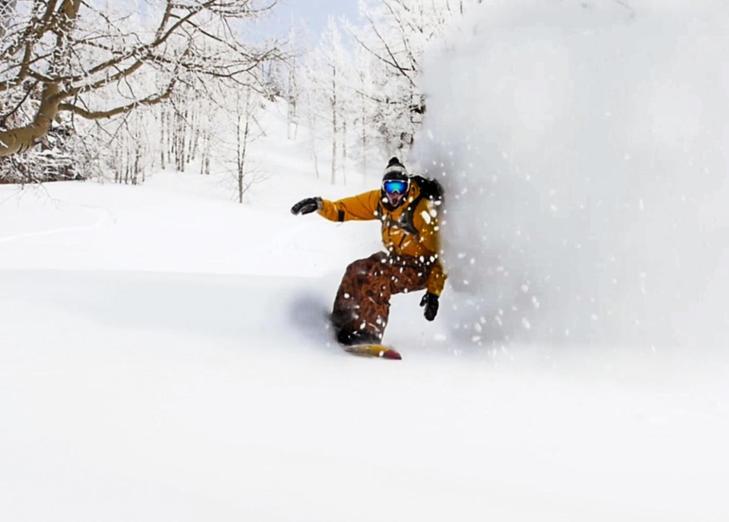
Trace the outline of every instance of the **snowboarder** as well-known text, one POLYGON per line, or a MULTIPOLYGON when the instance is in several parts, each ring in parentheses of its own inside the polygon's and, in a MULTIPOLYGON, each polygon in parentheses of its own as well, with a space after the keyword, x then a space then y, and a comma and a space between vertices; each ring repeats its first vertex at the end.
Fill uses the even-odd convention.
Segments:
POLYGON ((417 176, 409 176, 403 164, 396 158, 391 158, 383 175, 382 188, 333 202, 317 197, 307 198, 295 204, 290 211, 297 216, 317 212, 326 219, 337 222, 353 220, 377 220, 381 222, 382 240, 387 252, 378 252, 367 258, 356 261, 348 266, 337 293, 331 318, 338 342, 345 346, 380 344, 388 321, 391 295, 426 290, 420 304, 428 321, 433 321, 438 313, 440 296, 444 287, 446 276, 440 258, 440 245, 438 212, 443 198, 442 188, 436 181, 417 176))

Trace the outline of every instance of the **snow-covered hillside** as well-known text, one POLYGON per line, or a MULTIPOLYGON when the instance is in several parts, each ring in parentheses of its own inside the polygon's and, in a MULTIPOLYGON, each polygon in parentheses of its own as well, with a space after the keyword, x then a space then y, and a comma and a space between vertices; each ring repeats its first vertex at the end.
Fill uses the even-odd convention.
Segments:
MULTIPOLYGON (((429 152, 461 169, 449 179, 448 258, 453 276, 442 297, 442 312, 435 324, 424 321, 418 295, 395 296, 386 341, 403 352, 404 361, 359 359, 344 353, 332 340, 326 318, 346 264, 379 250, 379 223, 333 224, 315 216, 293 217, 288 209, 306 196, 341 197, 374 188, 379 177, 359 175, 350 164, 349 185, 333 185, 315 179, 305 128, 297 142, 286 141, 286 116, 271 105, 260 118, 269 132, 257 142, 251 160, 261 180, 247 191, 244 205, 235 204, 231 176, 218 166, 214 175, 157 173, 140 186, 76 183, 0 187, 0 519, 15 522, 285 522, 458 521, 723 522, 729 519, 725 489, 729 479, 729 359, 722 346, 709 349, 696 338, 690 347, 656 343, 564 342, 550 334, 549 317, 570 321, 574 303, 561 308, 548 286, 523 288, 519 266, 543 269, 570 262, 557 245, 549 258, 532 257, 549 233, 564 233, 568 243, 587 227, 585 220, 565 231, 541 215, 544 192, 527 192, 535 199, 510 199, 528 184, 519 165, 542 166, 541 152, 565 137, 566 122, 588 118, 581 108, 556 113, 562 123, 535 141, 511 131, 510 124, 551 117, 549 92, 541 100, 520 96, 523 120, 514 119, 508 102, 494 104, 502 118, 492 119, 464 104, 453 108, 458 121, 443 117, 444 86, 430 76, 434 102, 425 125, 434 140, 429 152), (533 305, 536 296, 546 314, 529 330, 519 318, 512 325, 527 334, 505 337, 481 321, 484 307, 533 305), (473 209, 510 247, 506 270, 490 270, 481 221, 467 221, 473 209), (474 139, 460 149, 447 148, 466 121, 474 139), (481 155, 499 168, 500 183, 491 184, 493 171, 468 166, 481 155), (514 302, 494 282, 502 278, 519 294, 514 302), (513 156, 496 147, 504 135, 513 140, 513 156), (484 205, 483 193, 501 205, 484 205), (475 146, 482 137, 494 148, 475 146), (528 224, 516 235, 513 224, 528 224)), ((488 33, 524 59, 522 73, 544 58, 564 59, 549 42, 562 40, 561 17, 550 17, 551 28, 510 17, 493 23, 515 28, 488 33)), ((589 274, 588 267, 565 264, 556 275, 577 287, 589 274)), ((452 78, 468 104, 475 89, 454 59, 452 78)), ((598 30, 604 45, 623 32, 611 24, 598 30)), ((524 77, 505 75, 511 86, 492 95, 525 88, 524 77)), ((482 70, 504 72, 497 52, 482 70)), ((562 179, 551 162, 546 179, 569 182, 576 173, 562 179)), ((625 9, 616 1, 609 12, 625 23, 625 9)), ((724 309, 698 301, 699 307, 721 317, 724 309)), ((570 46, 588 34, 572 28, 570 46)), ((600 220, 600 230, 623 232, 600 220)), ((703 276, 692 281, 724 281, 703 276)))
MULTIPOLYGON (((729 512, 722 495, 729 465, 726 366, 724 357, 686 358, 661 351, 555 352, 544 346, 485 353, 453 342, 444 323, 426 324, 414 296, 396 298, 388 339, 405 353, 403 363, 356 359, 331 344, 324 320, 344 264, 377 248, 378 227, 372 223, 335 225, 313 217, 296 219, 288 213, 289 203, 308 193, 345 194, 359 187, 316 186, 300 173, 282 183, 265 183, 251 190, 249 207, 234 205, 212 178, 160 175, 141 187, 71 183, 32 188, 3 187, 0 226, 0 411, 4 412, 0 437, 0 513, 12 521, 389 520, 725 520, 729 512)), ((458 294, 445 294, 445 307, 458 306, 458 294)))

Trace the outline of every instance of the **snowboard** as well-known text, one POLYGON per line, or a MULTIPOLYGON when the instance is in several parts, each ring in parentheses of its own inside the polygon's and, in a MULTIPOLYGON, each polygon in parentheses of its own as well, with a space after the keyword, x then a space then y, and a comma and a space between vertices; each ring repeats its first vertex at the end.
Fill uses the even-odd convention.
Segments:
POLYGON ((379 358, 393 360, 402 360, 401 354, 393 348, 387 346, 376 344, 365 344, 366 345, 343 346, 344 350, 349 353, 358 356, 374 358, 379 358))

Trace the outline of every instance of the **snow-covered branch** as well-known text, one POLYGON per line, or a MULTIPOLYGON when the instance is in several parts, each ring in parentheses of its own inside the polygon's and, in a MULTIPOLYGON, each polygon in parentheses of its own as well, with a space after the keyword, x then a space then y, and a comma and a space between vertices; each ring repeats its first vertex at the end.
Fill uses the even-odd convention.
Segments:
POLYGON ((275 2, 260 3, 256 0, 166 1, 145 6, 145 16, 141 17, 134 8, 123 10, 95 0, 66 0, 6 2, 0 16, 0 55, 5 65, 0 75, 0 112, 12 105, 16 118, 4 118, 4 125, 0 130, 0 157, 8 157, 30 149, 51 129, 52 124, 66 111, 89 119, 110 118, 146 106, 157 104, 169 98, 181 83, 179 79, 194 77, 207 81, 232 81, 255 87, 256 75, 250 73, 261 63, 275 58, 279 53, 275 46, 257 48, 240 42, 236 32, 241 24, 272 8, 275 2), (28 83, 31 79, 37 86, 29 96, 28 83), (21 100, 22 110, 17 110, 17 100, 21 100))

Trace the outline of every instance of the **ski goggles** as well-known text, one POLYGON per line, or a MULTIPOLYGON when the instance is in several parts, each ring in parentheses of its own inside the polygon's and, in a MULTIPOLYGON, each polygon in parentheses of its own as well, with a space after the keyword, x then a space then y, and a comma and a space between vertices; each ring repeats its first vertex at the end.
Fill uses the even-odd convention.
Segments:
POLYGON ((405 194, 407 191, 409 186, 409 182, 405 180, 387 180, 383 182, 383 189, 386 194, 405 194))

